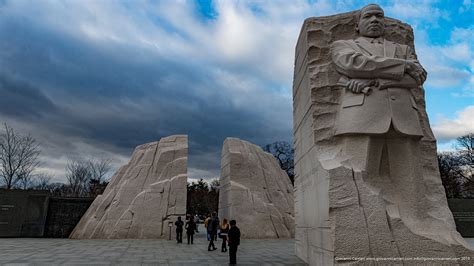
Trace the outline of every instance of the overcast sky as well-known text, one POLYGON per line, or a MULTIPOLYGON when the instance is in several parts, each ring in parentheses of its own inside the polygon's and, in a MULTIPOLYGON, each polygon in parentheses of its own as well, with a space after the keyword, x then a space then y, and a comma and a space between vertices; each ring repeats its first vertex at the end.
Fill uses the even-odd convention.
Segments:
POLYGON ((191 178, 214 178, 219 176, 221 147, 225 137, 237 137, 261 145, 280 140, 292 142, 292 79, 295 44, 304 19, 313 16, 324 16, 358 9, 370 2, 378 2, 385 10, 386 15, 411 24, 415 32, 415 45, 420 60, 430 74, 425 84, 428 113, 441 150, 450 149, 454 138, 474 130, 474 46, 473 3, 469 1, 352 1, 348 0, 292 1, 114 1, 100 0, 42 1, 0 0, 0 122, 6 122, 19 132, 32 134, 41 144, 42 171, 52 174, 55 181, 64 181, 64 169, 68 158, 83 157, 87 158, 104 157, 113 158, 114 168, 127 162, 135 146, 174 134, 187 134, 189 138, 189 174, 191 178))

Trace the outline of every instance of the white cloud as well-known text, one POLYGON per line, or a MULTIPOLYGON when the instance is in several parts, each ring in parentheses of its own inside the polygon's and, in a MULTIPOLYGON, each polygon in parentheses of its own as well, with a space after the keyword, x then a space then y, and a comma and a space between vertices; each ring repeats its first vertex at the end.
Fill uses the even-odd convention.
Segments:
POLYGON ((471 26, 467 28, 461 28, 455 27, 451 33, 451 37, 452 41, 460 42, 465 41, 470 41, 472 40, 472 36, 474 36, 474 26, 471 26))
MULTIPOLYGON (((291 129, 291 87, 295 44, 303 21, 310 16, 328 15, 361 7, 361 2, 345 0, 336 1, 321 0, 310 3, 306 0, 292 1, 217 1, 215 6, 218 16, 205 22, 197 13, 191 1, 155 2, 135 1, 127 6, 124 2, 91 0, 58 2, 45 0, 41 2, 40 9, 30 1, 13 0, 9 4, 2 14, 25 18, 37 27, 45 27, 114 53, 115 49, 123 48, 132 50, 136 56, 128 60, 150 60, 156 55, 181 64, 193 63, 206 71, 212 81, 206 87, 201 84, 195 84, 201 91, 198 97, 210 97, 217 94, 225 96, 234 108, 256 111, 265 118, 264 125, 271 129, 291 129), (262 11, 255 13, 255 6, 262 11)), ((384 6, 387 15, 412 22, 416 33, 417 49, 420 59, 429 72, 428 87, 452 88, 462 87, 455 92, 460 98, 472 95, 474 60, 471 40, 474 33, 474 27, 454 29, 447 45, 431 45, 425 25, 436 25, 440 19, 446 19, 448 14, 435 6, 436 1, 413 1, 405 0, 384 6)), ((444 120, 434 128, 440 138, 449 138, 463 131, 467 123, 463 113, 473 110, 464 109, 455 120, 444 120)), ((67 158, 56 152, 58 147, 48 147, 47 152, 52 155, 44 159, 56 175, 60 175, 67 158)), ((115 150, 101 146, 93 147, 84 140, 67 139, 80 144, 70 148, 71 154, 97 154, 100 149, 115 150)), ((193 168, 189 168, 189 177, 214 176, 219 172, 193 168)), ((90 105, 83 107, 93 111, 97 117, 110 117, 109 112, 117 112, 112 105, 107 111, 90 105)), ((130 109, 135 111, 147 105, 147 100, 130 102, 130 109)), ((45 142, 60 136, 43 132, 45 142)), ((71 109, 78 108, 72 98, 70 103, 71 109)), ((471 2, 466 0, 463 8, 471 7, 471 2)), ((121 163, 129 158, 118 158, 121 163)), ((132 112, 130 118, 137 114, 132 112)))
MULTIPOLYGON (((65 176, 66 174, 66 166, 69 160, 80 159, 111 159, 112 170, 108 173, 111 175, 121 166, 128 163, 129 157, 122 155, 126 152, 102 143, 97 143, 95 140, 64 136, 53 131, 49 130, 48 126, 44 127, 39 127, 31 122, 31 124, 22 122, 6 117, 0 116, 0 121, 7 123, 9 127, 13 128, 17 134, 24 135, 28 134, 34 137, 38 144, 41 152, 39 157, 40 167, 34 171, 36 174, 41 173, 51 176, 53 182, 66 182, 65 176)), ((0 132, 4 132, 3 124, 0 132)))
POLYGON ((218 179, 220 175, 220 173, 215 171, 209 171, 201 169, 193 168, 188 168, 188 182, 197 181, 202 178, 205 181, 209 183, 213 180, 217 178, 218 179))
POLYGON ((428 73, 428 79, 425 86, 437 88, 444 88, 453 89, 457 87, 461 87, 468 83, 472 74, 468 71, 463 69, 459 69, 454 67, 445 66, 438 64, 434 65, 428 64, 426 66, 428 73))
MULTIPOLYGON (((470 35, 474 34, 474 27, 468 28, 456 28, 451 32, 451 36, 446 45, 432 45, 427 38, 422 38, 416 42, 416 46, 419 59, 428 72, 428 78, 425 87, 442 88, 457 90, 451 94, 459 96, 471 97, 474 83, 474 44, 468 41, 470 35)), ((423 31, 422 36, 428 34, 423 31)))
POLYGON ((437 26, 440 19, 448 19, 450 14, 446 11, 436 7, 436 1, 424 0, 420 1, 404 0, 400 0, 398 1, 394 1, 392 5, 388 5, 384 7, 384 9, 387 15, 391 15, 396 18, 409 20, 412 25, 426 25, 427 22, 431 25, 437 26))
POLYGON ((471 11, 474 5, 473 4, 471 0, 464 0, 462 5, 459 9, 459 13, 463 13, 471 11))
POLYGON ((437 152, 450 152, 455 151, 456 147, 456 141, 454 140, 450 140, 446 142, 438 142, 437 145, 437 152))
POLYGON ((466 42, 461 42, 463 43, 455 43, 455 44, 440 48, 442 54, 451 60, 455 62, 458 62, 467 64, 471 61, 472 55, 472 53, 470 45, 466 42))
POLYGON ((445 118, 440 120, 437 124, 433 126, 433 131, 436 137, 440 140, 444 141, 449 140, 474 132, 474 105, 471 105, 456 113, 456 117, 453 119, 449 119, 445 118))

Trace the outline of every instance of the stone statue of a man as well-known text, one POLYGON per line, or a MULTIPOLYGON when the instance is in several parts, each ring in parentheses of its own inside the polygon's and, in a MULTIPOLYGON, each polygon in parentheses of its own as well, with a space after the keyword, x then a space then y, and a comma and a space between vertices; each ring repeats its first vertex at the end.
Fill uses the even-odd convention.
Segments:
POLYGON ((386 203, 389 212, 403 220, 413 231, 422 226, 425 217, 416 211, 417 191, 421 191, 422 182, 413 180, 422 176, 420 156, 420 140, 423 136, 417 106, 411 91, 422 85, 426 78, 427 73, 416 59, 415 54, 409 46, 389 41, 383 38, 384 28, 384 12, 378 5, 372 4, 361 9, 356 29, 360 35, 354 40, 341 40, 333 42, 331 46, 331 56, 336 69, 342 76, 338 83, 345 87, 339 112, 335 125, 335 135, 341 139, 342 146, 341 153, 343 159, 341 163, 355 172, 365 172, 364 180, 374 191, 378 191, 386 203))
POLYGON ((377 5, 370 4, 354 12, 305 19, 295 50, 295 67, 293 89, 295 164, 295 232, 296 254, 310 265, 332 265, 338 263, 368 263, 357 258, 384 258, 388 264, 401 264, 399 258, 425 257, 430 258, 474 258, 474 254, 457 231, 452 214, 449 209, 437 166, 436 142, 430 128, 425 108, 422 84, 428 75, 416 58, 412 44, 413 32, 409 25, 392 18, 384 17, 384 11, 377 5))
POLYGON ((383 38, 384 28, 384 11, 378 5, 372 4, 361 9, 356 29, 360 36, 354 40, 341 40, 333 42, 331 46, 331 56, 336 69, 342 75, 339 84, 345 86, 341 107, 337 118, 335 135, 343 137, 344 141, 344 154, 347 158, 349 166, 356 171, 365 171, 369 178, 383 182, 384 178, 379 176, 383 175, 388 179, 407 180, 418 174, 411 170, 416 170, 416 162, 413 158, 418 157, 418 143, 423 134, 418 115, 416 103, 413 98, 411 89, 421 86, 426 79, 427 73, 416 59, 415 55, 409 46, 392 42, 383 38))
POLYGON ((384 32, 384 12, 378 5, 372 4, 361 9, 359 21, 356 29, 360 35, 357 39, 336 41, 332 45, 332 58, 337 70, 342 76, 341 81, 346 87, 346 91, 343 97, 342 107, 336 127, 336 135, 347 134, 383 134, 388 132, 391 127, 397 132, 408 136, 419 137, 423 136, 416 110, 417 106, 411 95, 410 89, 422 85, 426 78, 427 73, 419 63, 409 46, 385 40, 382 36, 384 32))

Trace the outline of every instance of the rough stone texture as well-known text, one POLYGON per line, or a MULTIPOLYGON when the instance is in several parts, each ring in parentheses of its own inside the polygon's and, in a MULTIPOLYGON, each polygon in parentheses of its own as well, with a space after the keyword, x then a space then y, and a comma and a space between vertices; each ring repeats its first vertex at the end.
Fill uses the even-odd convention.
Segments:
POLYGON ((294 236, 293 189, 287 174, 282 170, 273 155, 265 152, 258 146, 236 138, 226 138, 222 149, 219 203, 219 218, 236 219, 243 238, 290 238, 294 236))
MULTIPOLYGON (((95 238, 103 239, 112 238, 134 238, 138 239, 153 238, 169 238, 168 222, 176 220, 177 216, 185 216, 186 210, 187 164, 188 143, 186 135, 175 135, 163 138, 158 142, 154 142, 141 145, 136 148, 129 163, 121 167, 111 180, 103 194, 97 197, 69 237, 78 239, 95 238)), ((172 234, 176 232, 173 227, 172 234)))
MULTIPOLYGON (((336 40, 356 38, 355 26, 357 19, 354 12, 327 17, 309 18, 304 22, 296 48, 293 90, 294 109, 295 179, 296 254, 311 265, 330 265, 344 262, 335 258, 351 257, 368 258, 396 258, 433 257, 456 258, 470 256, 472 264, 474 256, 456 230, 453 218, 447 204, 445 193, 440 180, 436 154, 436 142, 430 128, 425 108, 424 93, 422 89, 414 89, 412 92, 418 108, 418 113, 424 136, 419 144, 420 148, 419 165, 414 165, 419 171, 419 176, 414 176, 411 181, 404 184, 395 184, 393 188, 404 188, 403 194, 399 194, 388 186, 391 181, 377 183, 378 180, 369 180, 364 171, 355 171, 346 165, 340 154, 345 144, 336 136, 334 127, 340 107, 342 87, 336 85, 340 77, 331 61, 330 44, 336 40), (400 196, 402 203, 396 207, 388 202, 397 201, 386 197, 393 195, 405 195, 409 195, 408 199, 400 196)), ((410 26, 397 20, 386 18, 385 38, 395 42, 410 45, 413 49, 413 33, 410 26)), ((404 264, 411 263, 405 259, 404 264)))

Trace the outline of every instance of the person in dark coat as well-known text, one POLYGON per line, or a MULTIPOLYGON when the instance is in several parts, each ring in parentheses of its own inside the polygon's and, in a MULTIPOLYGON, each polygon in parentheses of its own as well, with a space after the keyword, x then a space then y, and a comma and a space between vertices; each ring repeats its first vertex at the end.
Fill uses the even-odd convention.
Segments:
POLYGON ((181 216, 178 216, 178 220, 175 222, 176 230, 176 235, 177 243, 182 243, 182 236, 184 223, 181 219, 181 216))
POLYGON ((208 251, 212 251, 217 249, 214 244, 215 239, 217 234, 217 232, 219 225, 219 220, 216 212, 213 212, 211 216, 211 219, 209 220, 208 229, 210 229, 210 242, 208 246, 208 251), (212 250, 211 248, 212 246, 212 250))
POLYGON ((196 224, 193 217, 189 217, 191 218, 187 221, 185 228, 186 228, 187 240, 187 244, 193 244, 193 238, 196 228, 196 224))
POLYGON ((240 244, 240 231, 238 227, 236 225, 236 221, 231 219, 230 224, 230 228, 228 232, 228 236, 229 254, 230 261, 229 264, 231 265, 235 265, 236 263, 236 257, 237 249, 240 244))

